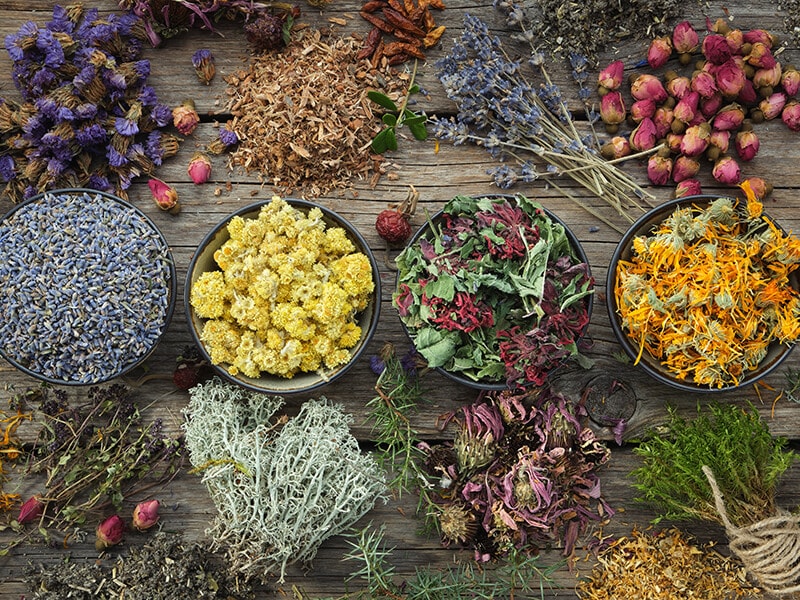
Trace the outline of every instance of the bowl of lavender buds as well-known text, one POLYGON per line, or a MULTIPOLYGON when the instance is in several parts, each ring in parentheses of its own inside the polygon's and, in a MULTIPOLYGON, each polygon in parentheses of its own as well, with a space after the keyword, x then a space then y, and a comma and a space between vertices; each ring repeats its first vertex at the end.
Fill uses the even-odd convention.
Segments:
POLYGON ((0 355, 18 369, 35 378, 56 385, 97 385, 127 373, 143 363, 155 349, 168 326, 174 311, 177 294, 176 270, 168 244, 154 223, 141 211, 121 198, 105 192, 79 188, 68 188, 41 193, 17 205, 0 219, 0 312, 5 316, 0 325, 0 355))

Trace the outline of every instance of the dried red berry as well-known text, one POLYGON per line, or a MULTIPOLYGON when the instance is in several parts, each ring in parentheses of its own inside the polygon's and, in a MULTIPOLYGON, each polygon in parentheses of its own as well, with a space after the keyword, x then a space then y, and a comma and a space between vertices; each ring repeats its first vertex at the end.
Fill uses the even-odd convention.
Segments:
POLYGON ((180 389, 186 391, 209 378, 210 372, 207 361, 202 356, 195 346, 186 346, 183 350, 182 354, 177 359, 176 369, 173 373, 173 383, 180 389))
POLYGON ((391 245, 402 245, 408 240, 412 232, 411 226, 406 216, 397 210, 391 209, 386 209, 379 214, 376 220, 376 229, 379 234, 385 241, 391 245))

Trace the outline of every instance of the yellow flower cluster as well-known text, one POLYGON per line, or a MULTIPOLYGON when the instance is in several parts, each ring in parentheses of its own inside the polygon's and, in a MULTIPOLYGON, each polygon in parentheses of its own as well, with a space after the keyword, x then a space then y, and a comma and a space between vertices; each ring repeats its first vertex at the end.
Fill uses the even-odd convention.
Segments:
POLYGON ((342 228, 326 226, 321 209, 313 208, 305 214, 277 196, 260 210, 257 220, 232 217, 227 227, 230 238, 213 255, 220 269, 203 273, 192 286, 189 301, 199 317, 207 319, 200 336, 215 364, 226 364, 230 373, 258 377, 264 372, 288 378, 299 372, 310 372, 337 367, 351 359, 350 350, 360 340, 361 328, 355 323, 355 315, 366 308, 374 288, 371 265, 368 257, 357 250, 342 228))

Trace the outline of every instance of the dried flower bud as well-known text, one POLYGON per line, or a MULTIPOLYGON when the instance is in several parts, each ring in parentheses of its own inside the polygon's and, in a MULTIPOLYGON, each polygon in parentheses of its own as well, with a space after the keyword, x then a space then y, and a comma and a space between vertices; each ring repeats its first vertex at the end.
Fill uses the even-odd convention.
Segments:
POLYGON ((769 48, 773 47, 775 43, 775 37, 767 31, 762 29, 754 29, 744 33, 743 38, 744 42, 751 44, 760 43, 765 45, 769 48))
POLYGON ((742 183, 748 182, 752 191, 759 200, 763 200, 771 194, 773 190, 773 186, 761 177, 751 177, 744 180, 742 183))
POLYGON ((690 91, 678 102, 673 111, 674 117, 675 119, 684 123, 688 123, 693 120, 697 111, 700 97, 699 93, 694 91, 690 91))
POLYGON ((691 92, 691 80, 687 77, 683 76, 679 76, 667 81, 666 88, 668 94, 678 100, 683 99, 687 94, 691 92))
POLYGON ((785 125, 792 131, 800 131, 800 103, 794 100, 792 100, 786 104, 781 114, 782 119, 785 125))
POLYGON ((689 157, 696 157, 700 155, 705 151, 709 144, 710 132, 710 127, 706 122, 702 124, 688 127, 685 132, 681 144, 681 153, 689 157))
POLYGON ((95 546, 98 551, 102 551, 109 547, 117 544, 121 542, 125 529, 125 525, 122 519, 118 515, 114 514, 102 522, 96 529, 96 537, 95 546))
POLYGON ((780 92, 775 92, 760 102, 758 107, 763 114, 764 120, 770 120, 780 116, 786 104, 787 100, 786 95, 780 92))
POLYGON ((647 173, 649 181, 655 185, 666 185, 670 180, 673 167, 673 162, 671 158, 661 156, 657 154, 649 157, 647 165, 647 173))
POLYGON ((674 192, 674 198, 683 197, 703 194, 702 193, 702 189, 699 180, 695 179, 687 179, 678 183, 674 192))
POLYGON ((651 99, 658 105, 667 99, 668 95, 660 79, 653 75, 649 74, 641 74, 632 82, 630 91, 634 99, 638 100, 651 99))
POLYGON ((244 27, 245 35, 248 42, 257 53, 270 51, 281 48, 285 45, 283 31, 284 17, 280 15, 261 12, 258 18, 244 27))
POLYGON ((160 504, 158 499, 141 502, 134 508, 132 519, 132 523, 135 528, 141 532, 155 526, 159 519, 159 508, 160 504))
POLYGON ((706 98, 710 97, 718 91, 715 78, 710 71, 700 70, 693 73, 691 80, 691 86, 692 90, 697 92, 702 98, 706 98))
POLYGON ((737 132, 735 140, 735 148, 740 159, 746 162, 755 158, 760 146, 760 142, 756 134, 751 130, 737 132))
POLYGON ((735 159, 729 156, 723 156, 716 161, 712 171, 712 175, 716 181, 723 184, 732 185, 738 184, 741 179, 741 170, 739 165, 735 159))
POLYGON ((44 512, 45 504, 39 495, 34 495, 24 502, 20 508, 19 514, 16 521, 20 524, 28 523, 39 519, 44 512))
POLYGON ((651 99, 645 99, 643 100, 637 100, 632 104, 630 112, 631 119, 636 123, 640 122, 645 117, 653 118, 656 108, 655 102, 651 99))
POLYGON ((709 140, 709 146, 706 152, 706 156, 711 160, 714 161, 727 152, 729 148, 730 138, 730 131, 720 130, 713 130, 710 135, 709 140))
POLYGON ((655 112, 652 118, 656 128, 656 135, 658 139, 664 138, 671 130, 671 126, 674 119, 674 111, 666 106, 661 106, 655 110, 655 112))
POLYGON ((800 89, 800 73, 793 66, 787 66, 781 78, 781 84, 785 93, 791 97, 796 95, 800 89))
POLYGON ((656 69, 661 67, 667 63, 672 53, 673 47, 671 38, 668 35, 663 37, 656 37, 650 43, 647 55, 647 60, 651 68, 656 69))
MULTIPOLYGON (((776 87, 781 83, 782 73, 782 68, 780 63, 776 63, 772 68, 760 68, 755 71, 752 79, 754 87, 760 90, 767 88, 771 90, 776 87)), ((771 94, 772 90, 771 92, 762 95, 765 97, 771 94)))
POLYGON ((674 182, 679 183, 685 180, 695 177, 699 171, 700 167, 700 163, 697 159, 683 155, 676 157, 673 165, 672 176, 674 182))
POLYGON ((175 214, 180 213, 180 205, 177 190, 160 180, 152 178, 148 182, 148 186, 158 207, 162 210, 175 214))
POLYGON ((602 121, 604 122, 609 133, 614 133, 617 129, 618 125, 626 119, 626 111, 623 98, 619 91, 613 91, 604 95, 601 99, 600 113, 602 121))
POLYGON ((199 49, 192 55, 192 63, 196 73, 200 81, 208 86, 213 79, 216 72, 214 58, 212 52, 207 49, 199 49))
POLYGON ((629 140, 631 149, 635 151, 642 151, 649 150, 655 147, 657 138, 657 132, 654 122, 649 118, 644 118, 637 126, 630 135, 629 140))
POLYGON ((723 35, 715 34, 709 34, 704 39, 702 43, 702 51, 707 60, 716 65, 721 65, 731 58, 732 52, 729 44, 723 35))
POLYGON ((739 29, 732 29, 725 34, 725 38, 733 54, 739 54, 741 50, 744 43, 744 39, 743 32, 739 29))
POLYGON ((673 47, 679 53, 682 64, 687 64, 691 59, 691 54, 697 50, 700 44, 698 32, 693 27, 689 21, 684 21, 675 26, 672 36, 673 47), (688 61, 685 61, 684 56, 688 57, 688 61))
POLYGON ((620 59, 611 63, 598 74, 598 92, 602 95, 610 91, 618 90, 623 80, 624 74, 624 63, 620 59))
POLYGON ((711 97, 702 99, 699 106, 699 113, 702 117, 703 120, 708 120, 714 117, 721 107, 724 99, 721 93, 718 92, 711 97))
POLYGON ((777 62, 772 53, 769 46, 761 42, 756 42, 752 44, 750 52, 745 59, 747 63, 757 68, 773 68, 777 62))
POLYGON ((608 142, 602 146, 601 151, 602 156, 607 159, 610 160, 621 158, 631 154, 631 149, 630 144, 627 138, 620 136, 615 136, 608 142))
POLYGON ((187 171, 194 184, 198 185, 207 182, 211 174, 212 164, 209 158, 204 154, 200 152, 196 152, 192 157, 188 166, 187 171))
POLYGON ((665 140, 668 148, 672 154, 680 154, 680 148, 683 137, 683 133, 667 133, 665 140))
POLYGON ((731 103, 718 111, 712 122, 712 127, 717 130, 732 131, 738 130, 741 126, 745 117, 745 113, 742 107, 737 103, 731 103))
POLYGON ((709 31, 723 35, 723 36, 730 31, 730 27, 725 19, 719 18, 712 24, 707 16, 706 20, 706 24, 709 31))
POLYGON ((758 99, 758 95, 752 82, 750 79, 745 79, 742 89, 737 97, 736 101, 740 104, 747 106, 755 104, 758 99))
POLYGON ((714 73, 717 88, 727 99, 733 99, 737 97, 744 86, 746 78, 745 73, 743 69, 736 60, 731 59, 717 66, 714 73))
POLYGON ((194 132, 200 120, 194 101, 190 100, 186 100, 177 107, 173 109, 173 123, 180 133, 184 135, 189 135, 194 132))

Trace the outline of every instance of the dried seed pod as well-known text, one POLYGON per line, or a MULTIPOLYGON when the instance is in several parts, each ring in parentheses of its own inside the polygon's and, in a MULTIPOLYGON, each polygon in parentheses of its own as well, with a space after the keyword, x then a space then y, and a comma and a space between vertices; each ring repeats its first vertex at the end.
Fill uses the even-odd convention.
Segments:
POLYGON ((390 8, 384 8, 383 12, 384 16, 388 22, 396 27, 414 35, 424 38, 427 33, 413 23, 410 19, 401 13, 390 8))
POLYGON ((362 6, 360 10, 367 13, 373 13, 387 5, 386 4, 385 0, 370 0, 362 6))
POLYGON ((369 32, 369 33, 365 41, 364 46, 356 56, 359 60, 371 57, 375 52, 381 40, 381 30, 375 27, 369 32))
POLYGON ((391 24, 385 20, 373 14, 361 11, 363 12, 359 13, 361 17, 370 23, 375 27, 384 32, 389 33, 393 33, 396 28, 391 24))

